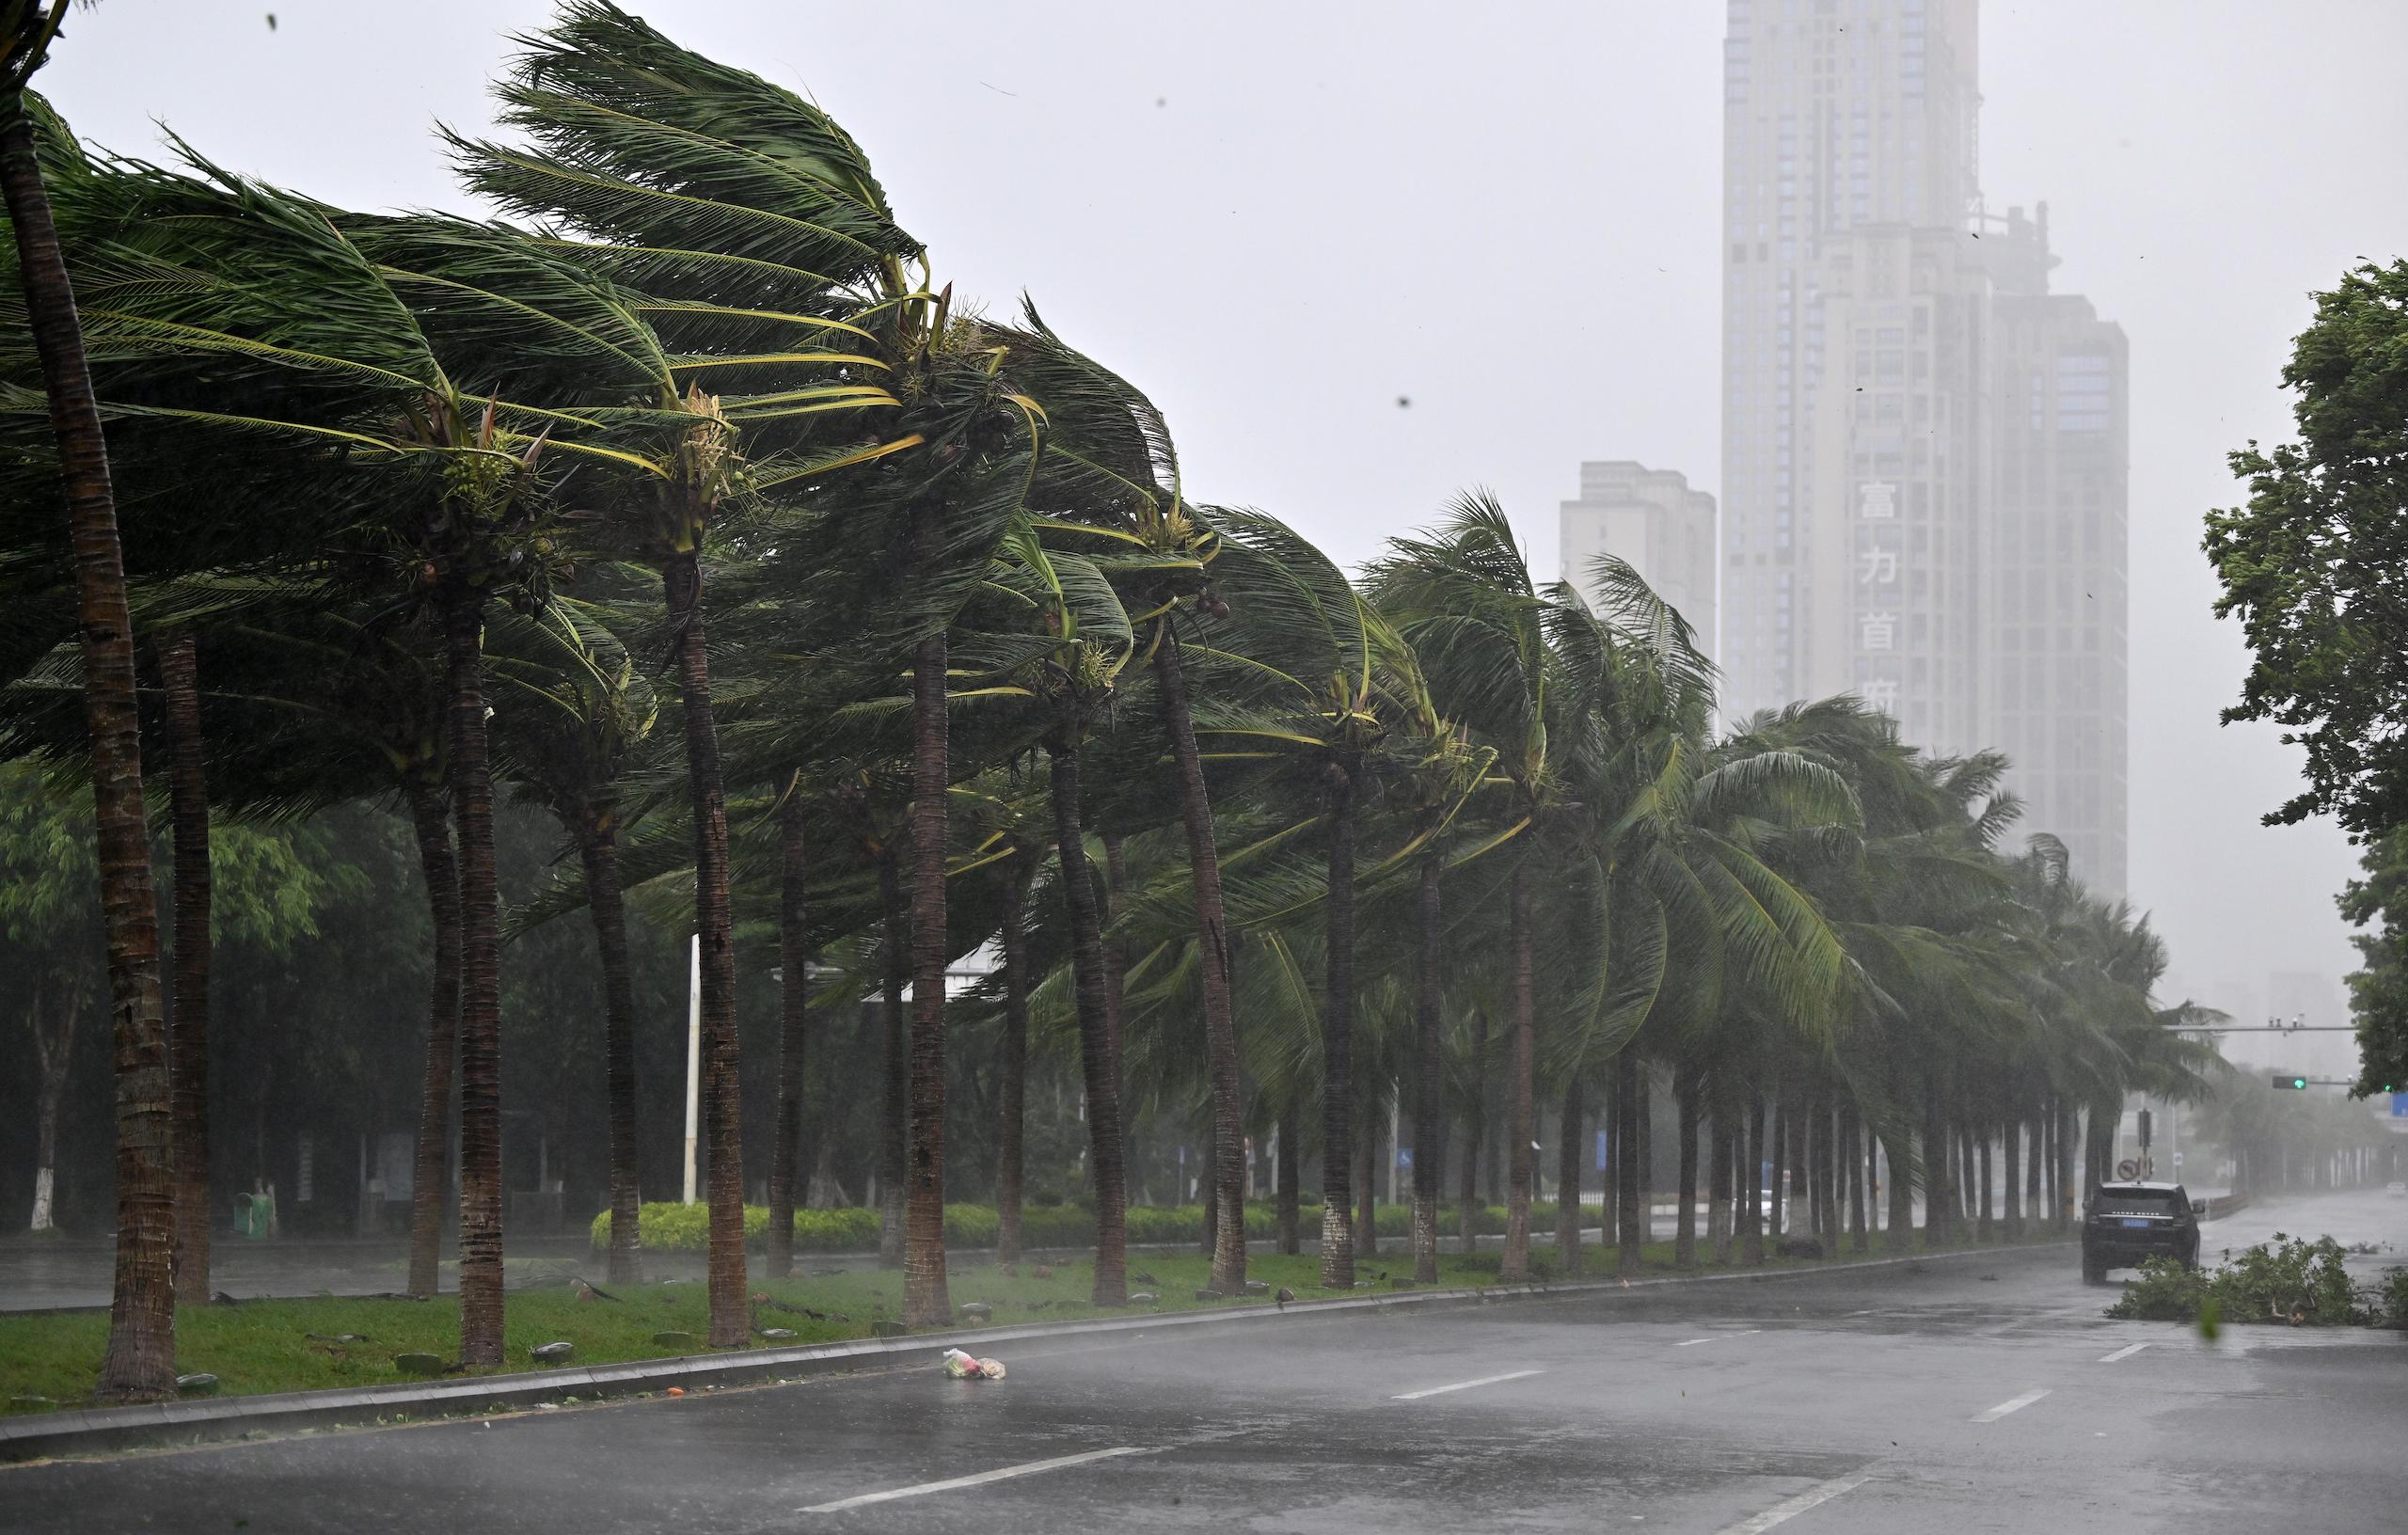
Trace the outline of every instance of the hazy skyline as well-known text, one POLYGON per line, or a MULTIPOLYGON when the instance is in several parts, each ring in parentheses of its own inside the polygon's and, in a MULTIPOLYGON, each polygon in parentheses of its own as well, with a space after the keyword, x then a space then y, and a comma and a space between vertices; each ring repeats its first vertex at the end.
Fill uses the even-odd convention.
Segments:
MULTIPOLYGON (((659 0, 634 8, 689 43, 815 96, 864 144, 905 223, 930 245, 939 278, 999 309, 1030 291, 1054 326, 1147 388, 1170 414, 1193 495, 1274 510, 1351 563, 1471 483, 1501 493, 1543 577, 1556 570, 1556 504, 1576 494, 1583 459, 1636 458, 1719 490, 1720 0, 1520 7, 1501 16, 1431 5, 1222 6, 1204 15, 1092 4, 937 7, 943 45, 912 53, 850 10, 735 1, 659 0)), ((2263 830, 2257 817, 2295 791, 2298 754, 2264 728, 2218 730, 2246 662, 2238 631, 2209 617, 2215 583, 2196 546, 2201 512, 2238 499, 2223 454, 2291 430, 2276 375, 2310 301, 2352 262, 2408 252, 2408 166, 2387 151, 2408 122, 2391 65, 2408 52, 2408 9, 2374 0, 1990 3, 1981 18, 1982 182, 1991 209, 2050 201, 2059 291, 2087 294, 2131 343, 2131 894, 2169 939, 2176 972, 2203 982, 2353 965, 2331 897, 2354 862, 2331 826, 2263 830)), ((156 154, 158 119, 225 166, 352 205, 464 207, 430 130, 436 119, 482 132, 506 32, 543 24, 541 0, 430 0, 406 8, 290 0, 268 4, 114 0, 75 13, 44 86, 80 134, 121 151, 156 154)))

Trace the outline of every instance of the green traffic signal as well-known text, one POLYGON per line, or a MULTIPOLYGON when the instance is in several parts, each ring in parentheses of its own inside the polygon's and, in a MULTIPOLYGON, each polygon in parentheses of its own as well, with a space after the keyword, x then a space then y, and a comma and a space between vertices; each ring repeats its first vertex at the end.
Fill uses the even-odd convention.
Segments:
POLYGON ((2307 1079, 2303 1076, 2279 1075, 2272 1078, 2272 1084, 2278 1089, 2292 1089, 2303 1090, 2308 1085, 2307 1079))
POLYGON ((2305 1089, 2308 1082, 2303 1077, 2293 1077, 2290 1082, 2290 1085, 2295 1089, 2305 1089))

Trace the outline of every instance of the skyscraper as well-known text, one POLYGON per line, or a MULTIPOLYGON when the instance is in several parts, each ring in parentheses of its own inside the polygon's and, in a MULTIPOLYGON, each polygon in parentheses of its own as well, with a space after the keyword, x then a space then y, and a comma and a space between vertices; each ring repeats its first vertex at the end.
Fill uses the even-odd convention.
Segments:
POLYGON ((2121 895, 2127 888, 2127 348, 2122 330, 2078 295, 2050 293, 2047 205, 2032 220, 2016 208, 1984 238, 1995 272, 1993 476, 1988 560, 1990 581, 1987 742, 2006 752, 2013 765, 2009 784, 2025 799, 2025 827, 2054 833, 2067 845, 2075 875, 2099 894, 2121 895))
POLYGON ((1730 0, 1726 40, 1721 662, 1732 714, 1849 691, 1894 717, 1906 740, 1944 754, 1997 746, 2012 758, 2009 784, 2028 801, 2023 831, 2055 832, 2070 847, 2076 877, 2106 893, 2125 885, 2125 356, 2121 332, 2079 297, 2049 293, 2046 222, 1983 214, 1977 174, 1975 0, 1730 0))
POLYGON ((1938 461, 1926 437, 1918 473, 1907 442, 1917 411, 1956 421, 1970 405, 1942 392, 1972 373, 1933 373, 1940 339, 1978 345, 1942 312, 1967 294, 1950 232, 1963 229, 1976 198, 1975 13, 1972 0, 1730 0, 1725 65, 1722 634, 1727 705, 1735 714, 1873 684, 1873 697, 1911 726, 1966 663, 1941 644, 1944 589, 1912 554, 1928 553, 1935 524, 1972 510, 1934 493, 1934 470, 1963 475, 1955 455, 1938 461), (1847 317, 1836 324, 1825 309, 1826 285, 1837 279, 1847 317), (1922 659, 1923 687, 1911 688, 1912 658, 1922 659), (1910 377, 1909 336, 1924 371, 1910 377))
POLYGON ((1594 598, 1590 567, 1596 555, 1610 553, 1630 564, 1695 629, 1701 648, 1712 648, 1717 612, 1716 504, 1712 495, 1691 488, 1683 473, 1650 469, 1636 462, 1620 460, 1582 464, 1579 498, 1560 502, 1560 543, 1564 578, 1594 598))

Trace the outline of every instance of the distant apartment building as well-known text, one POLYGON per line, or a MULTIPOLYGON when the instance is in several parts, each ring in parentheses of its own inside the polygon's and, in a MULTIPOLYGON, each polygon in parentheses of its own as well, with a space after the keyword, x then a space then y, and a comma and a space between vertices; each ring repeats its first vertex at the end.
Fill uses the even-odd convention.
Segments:
POLYGON ((1725 83, 1720 661, 1728 716, 1851 690, 1895 719, 1908 741, 1948 754, 1996 746, 2015 761, 2010 785, 2028 801, 2024 831, 2055 832, 2070 847, 2077 877, 2105 894, 2125 888, 2125 364, 2122 334, 2079 297, 2049 293, 2046 222, 1983 214, 1977 175, 1977 17, 1974 0, 1729 0, 1725 83))
POLYGON ((1560 545, 1563 577, 1595 601, 1591 567, 1596 556, 1608 553, 1629 563, 1695 629, 1701 648, 1711 651, 1715 637, 1718 599, 1716 502, 1712 495, 1691 488, 1681 472, 1649 469, 1637 462, 1618 460, 1582 464, 1579 498, 1560 503, 1560 545))
POLYGON ((2019 208, 1984 232, 1994 273, 1992 490, 1987 555, 1989 587, 1986 742, 2006 752, 2014 766, 2011 785, 2025 800, 2024 825, 2054 833, 2067 846, 2076 876, 2099 893, 2120 894, 2127 889, 2128 710, 2127 347, 2122 330, 2078 295, 2050 293, 2047 205, 2029 220, 2019 208))

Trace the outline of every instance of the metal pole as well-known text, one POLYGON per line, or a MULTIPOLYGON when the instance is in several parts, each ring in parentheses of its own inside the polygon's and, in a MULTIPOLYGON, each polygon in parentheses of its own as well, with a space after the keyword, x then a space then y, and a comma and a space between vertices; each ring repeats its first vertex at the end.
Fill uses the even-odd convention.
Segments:
POLYGON ((683 1171, 683 1202, 690 1205, 696 1201, 696 1161, 697 1155, 702 1007, 701 1003, 701 956, 699 934, 691 939, 689 982, 689 1037, 683 1171))

